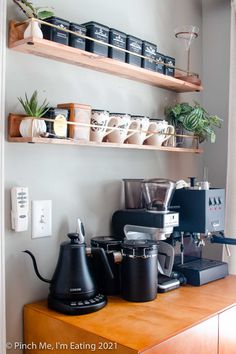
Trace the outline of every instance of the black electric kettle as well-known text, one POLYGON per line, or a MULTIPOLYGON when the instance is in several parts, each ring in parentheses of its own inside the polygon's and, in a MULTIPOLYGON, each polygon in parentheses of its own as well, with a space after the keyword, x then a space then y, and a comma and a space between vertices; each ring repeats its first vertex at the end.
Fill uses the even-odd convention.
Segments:
POLYGON ((52 280, 48 280, 42 277, 39 273, 35 257, 29 250, 25 250, 24 252, 30 255, 32 259, 34 268, 36 274, 42 281, 50 283, 50 293, 48 297, 48 307, 55 310, 66 314, 75 315, 84 314, 96 311, 100 309, 106 305, 107 300, 105 295, 99 294, 92 274, 88 264, 86 254, 93 256, 94 254, 99 255, 110 278, 113 278, 113 274, 107 259, 104 249, 100 248, 92 248, 86 249, 86 245, 84 241, 83 227, 81 221, 79 231, 79 232, 67 234, 70 240, 63 242, 60 246, 60 251, 56 268, 52 280))

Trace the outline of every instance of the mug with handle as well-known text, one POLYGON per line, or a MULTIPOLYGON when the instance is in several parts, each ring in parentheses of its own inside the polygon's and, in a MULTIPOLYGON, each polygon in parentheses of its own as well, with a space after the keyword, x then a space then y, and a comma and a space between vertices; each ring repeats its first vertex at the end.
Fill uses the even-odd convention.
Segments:
POLYGON ((109 134, 114 130, 114 126, 116 126, 118 122, 118 119, 115 124, 115 122, 113 122, 113 126, 108 129, 108 125, 111 119, 109 115, 109 112, 105 110, 92 110, 91 119, 91 126, 92 124, 90 131, 90 141, 98 142, 102 142, 105 136, 109 134))
POLYGON ((155 121, 151 123, 150 124, 148 130, 151 132, 153 132, 153 135, 145 139, 145 143, 148 145, 162 146, 164 142, 169 142, 173 136, 171 135, 175 133, 175 129, 174 126, 168 124, 168 122, 164 121, 158 122, 160 121, 155 121))
POLYGON ((134 134, 135 134, 138 127, 138 125, 133 125, 132 129, 136 131, 134 131, 129 132, 129 130, 131 123, 131 116, 127 114, 121 113, 111 113, 110 116, 110 120, 108 126, 109 127, 113 127, 117 128, 107 134, 107 138, 106 136, 106 141, 116 143, 122 144, 128 138, 134 134))
POLYGON ((148 117, 142 116, 132 116, 131 118, 131 122, 130 129, 138 130, 134 134, 127 139, 127 142, 130 144, 142 145, 144 141, 145 140, 153 135, 153 133, 147 134, 147 132, 149 129, 150 121, 148 117))

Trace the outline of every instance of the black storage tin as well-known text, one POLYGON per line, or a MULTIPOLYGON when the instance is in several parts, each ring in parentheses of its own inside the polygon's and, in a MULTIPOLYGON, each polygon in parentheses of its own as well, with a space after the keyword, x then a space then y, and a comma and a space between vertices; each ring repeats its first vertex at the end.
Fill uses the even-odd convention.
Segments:
POLYGON ((158 278, 157 265, 158 247, 156 241, 146 240, 125 240, 121 246, 122 251, 121 274, 121 296, 128 301, 141 302, 150 301, 156 298, 157 294, 157 282, 158 278))
MULTIPOLYGON (((127 35, 127 42, 126 49, 131 52, 141 55, 142 53, 142 40, 133 36, 129 35, 127 35)), ((141 57, 135 56, 131 54, 127 53, 126 54, 126 61, 127 63, 141 67, 141 57)))
MULTIPOLYGON (((68 121, 69 114, 69 110, 65 109, 55 108, 57 107, 51 107, 46 113, 44 116, 45 118, 54 119, 59 115, 63 115, 68 121)), ((48 134, 49 132, 49 137, 56 138, 58 137, 56 136, 55 135, 54 126, 54 122, 49 122, 45 121, 47 128, 47 132, 48 134), (51 137, 50 135, 51 133, 52 135, 51 137)), ((68 131, 68 124, 67 126, 64 137, 68 137, 69 136, 68 131)), ((62 138, 61 135, 60 138, 62 138)))
POLYGON ((165 60, 165 55, 162 54, 157 52, 156 55, 156 71, 162 74, 165 74, 165 64, 164 66, 165 60))
MULTIPOLYGON (((126 39, 127 35, 125 33, 112 28, 111 27, 109 34, 109 43, 119 48, 126 49, 126 39)), ((117 49, 110 47, 109 47, 108 51, 108 55, 109 57, 120 61, 125 62, 126 53, 117 49)))
MULTIPOLYGON (((85 50, 85 38, 80 37, 75 35, 71 33, 69 35, 69 45, 73 47, 78 48, 82 50, 85 50)), ((69 28, 70 30, 75 32, 79 34, 86 35, 86 31, 87 31, 85 26, 79 24, 71 23, 69 28)))
POLYGON ((142 55, 151 59, 146 59, 142 58, 142 67, 149 70, 156 71, 156 64, 155 62, 156 58, 156 54, 157 46, 154 44, 147 41, 143 41, 142 44, 142 55))
MULTIPOLYGON (((165 74, 169 76, 174 76, 175 69, 171 67, 165 66, 165 74)), ((165 56, 165 63, 169 65, 175 66, 175 58, 167 56, 165 56)))
MULTIPOLYGON (((93 21, 86 23, 82 25, 86 27, 87 31, 87 36, 96 39, 105 43, 109 43, 109 27, 106 26, 102 24, 93 21)), ((108 55, 108 46, 86 39, 86 51, 87 51, 100 55, 107 57, 108 55)))
MULTIPOLYGON (((46 39, 57 42, 66 45, 70 44, 69 43, 69 33, 65 32, 62 30, 48 26, 42 23, 41 28, 41 29, 43 33, 43 38, 46 39)), ((45 21, 54 25, 59 26, 62 28, 69 29, 69 21, 56 17, 53 16, 45 20, 45 21)))

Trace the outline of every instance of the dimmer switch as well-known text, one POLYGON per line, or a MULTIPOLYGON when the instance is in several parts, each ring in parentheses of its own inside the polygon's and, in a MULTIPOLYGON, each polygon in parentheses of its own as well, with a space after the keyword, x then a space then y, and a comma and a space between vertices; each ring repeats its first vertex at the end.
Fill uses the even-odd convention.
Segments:
POLYGON ((52 234, 52 201, 50 200, 34 200, 36 201, 32 201, 32 238, 37 238, 51 236, 52 234))

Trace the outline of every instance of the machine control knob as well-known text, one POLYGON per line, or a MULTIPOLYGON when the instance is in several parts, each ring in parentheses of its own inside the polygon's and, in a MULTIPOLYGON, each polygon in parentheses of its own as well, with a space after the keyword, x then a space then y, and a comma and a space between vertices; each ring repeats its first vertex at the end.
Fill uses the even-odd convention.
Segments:
POLYGON ((222 197, 218 197, 218 204, 221 205, 223 204, 223 198, 222 197))
POLYGON ((209 198, 209 206, 213 206, 217 203, 216 202, 215 198, 211 198, 213 197, 209 198))

